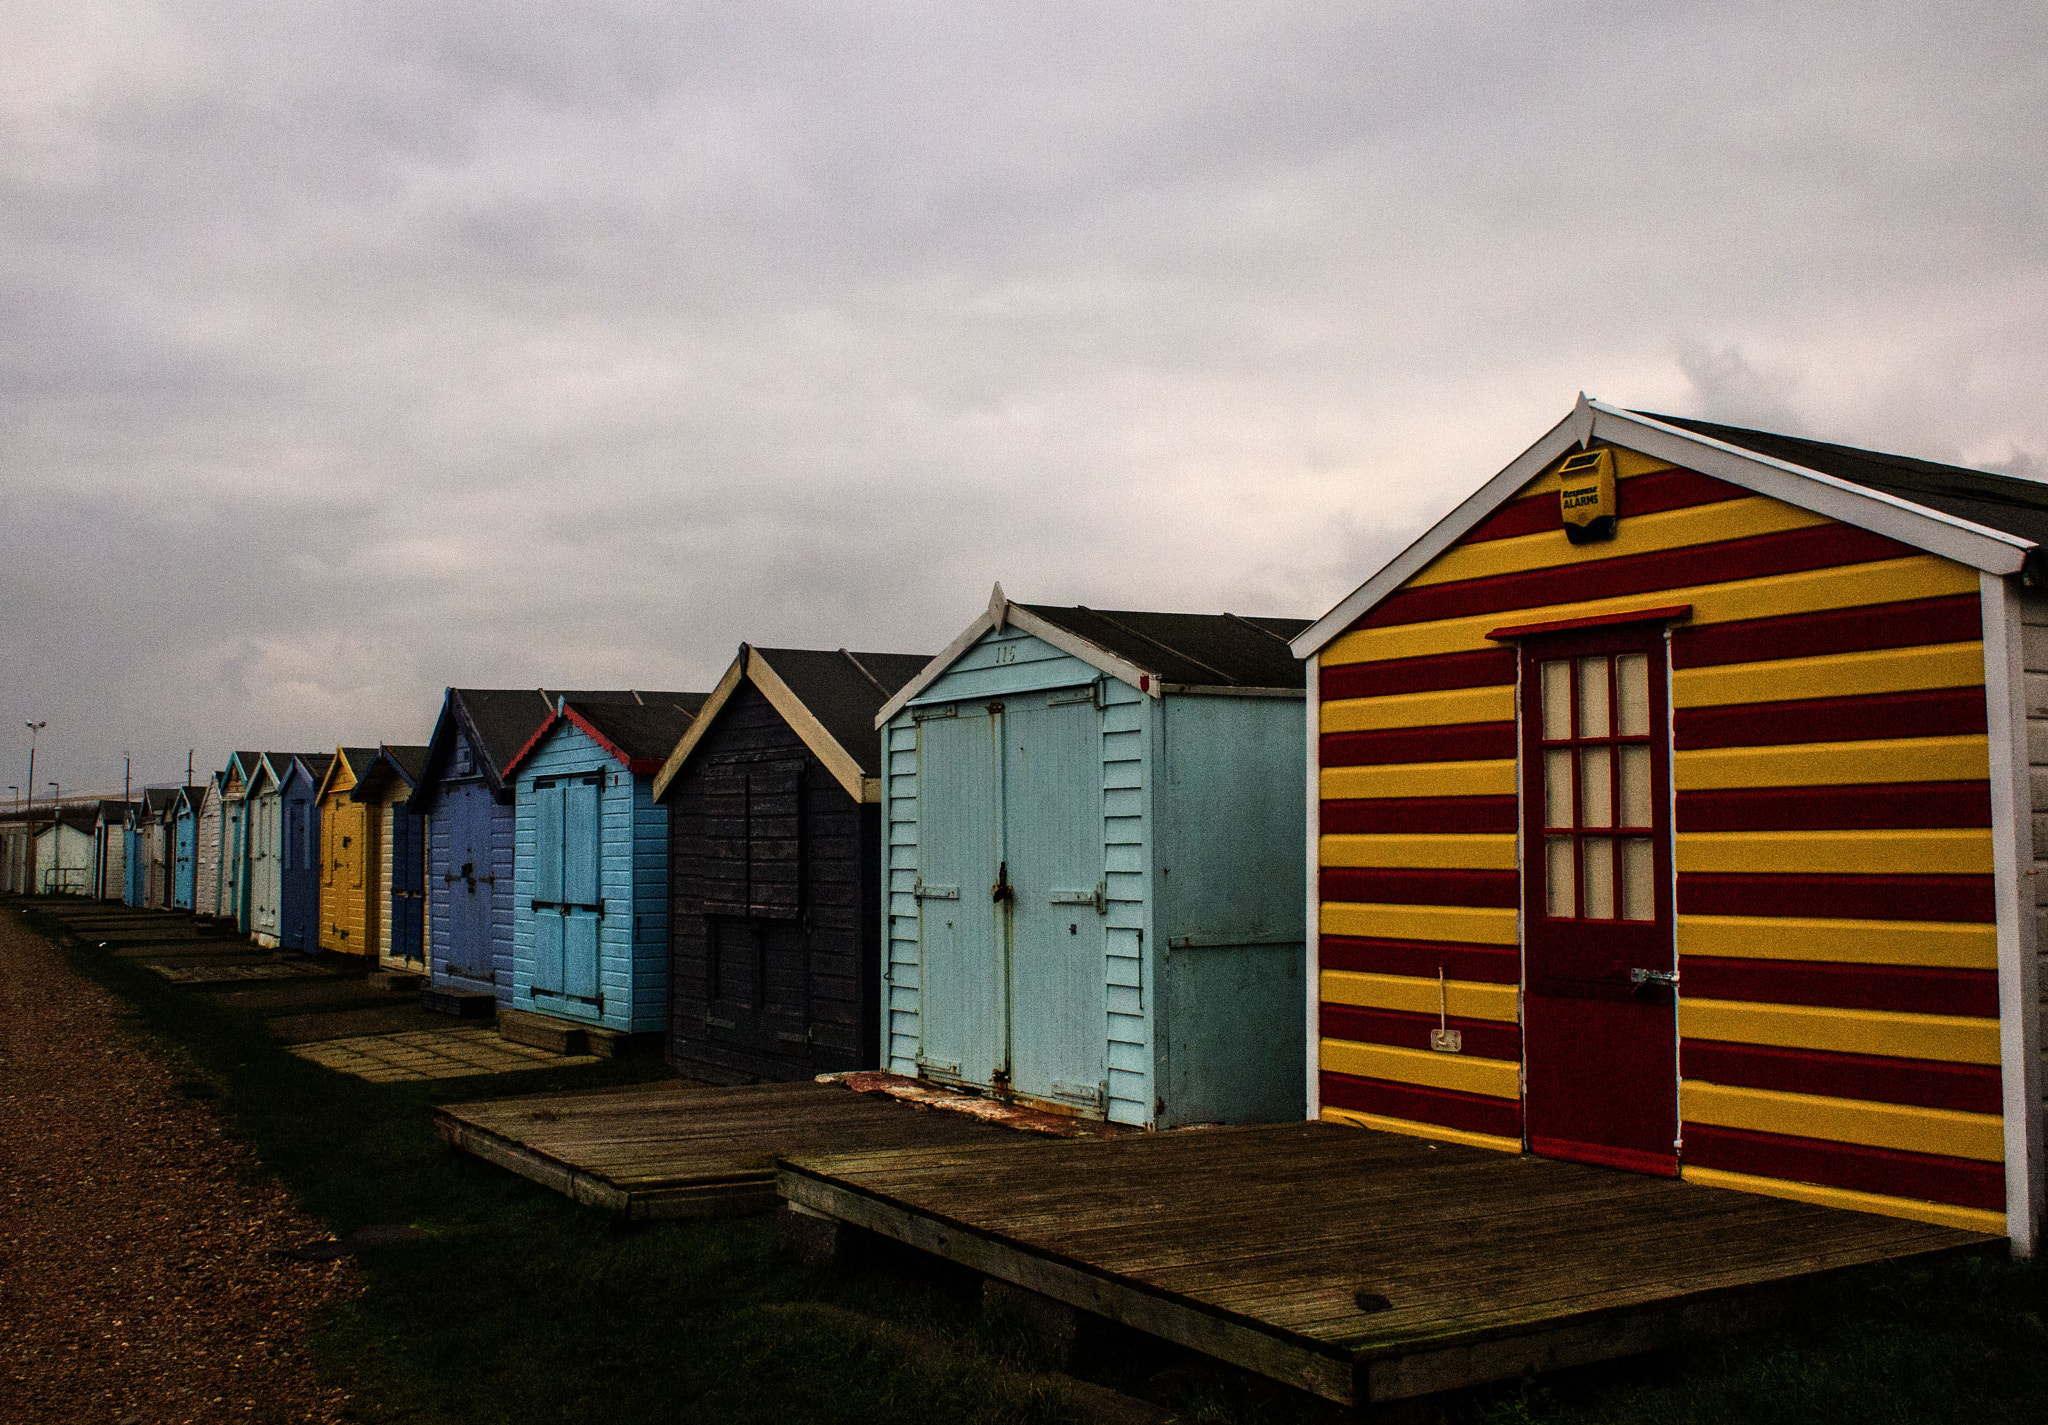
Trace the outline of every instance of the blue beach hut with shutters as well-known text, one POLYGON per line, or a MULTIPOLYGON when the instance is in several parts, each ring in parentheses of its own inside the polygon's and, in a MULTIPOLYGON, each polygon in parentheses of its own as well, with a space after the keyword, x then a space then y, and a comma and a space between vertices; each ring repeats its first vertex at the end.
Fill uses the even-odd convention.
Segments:
POLYGON ((171 889, 171 906, 176 910, 194 911, 196 900, 198 847, 198 828, 204 787, 187 785, 177 790, 170 816, 172 834, 171 889))
POLYGON ((1012 604, 997 586, 987 610, 880 710, 886 837, 882 1038, 886 1068, 1061 1112, 1150 1127, 1291 1120, 1304 1114, 1304 844, 1304 670, 1286 644, 1308 621, 1012 604))
POLYGON ((514 864, 512 1009, 627 1036, 658 1038, 667 1026, 669 811, 652 797, 652 782, 709 697, 706 693, 637 693, 633 702, 604 702, 567 695, 506 768, 517 784, 514 864))
POLYGON ((138 800, 128 803, 123 814, 121 833, 123 846, 123 879, 122 901, 129 908, 143 907, 146 878, 143 863, 147 812, 145 802, 138 800))

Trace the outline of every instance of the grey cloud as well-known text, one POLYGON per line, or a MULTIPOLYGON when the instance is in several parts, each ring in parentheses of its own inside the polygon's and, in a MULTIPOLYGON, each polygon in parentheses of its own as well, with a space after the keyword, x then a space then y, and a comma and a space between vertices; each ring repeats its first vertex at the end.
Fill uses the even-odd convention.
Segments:
POLYGON ((117 778, 123 746, 160 774, 252 742, 309 746, 421 735, 444 683, 709 685, 738 641, 936 648, 979 608, 994 578, 1021 597, 1317 614, 1550 425, 1576 392, 1968 461, 2048 449, 2038 392, 2043 365, 2044 17, 2002 6, 1705 7, 1372 5, 448 3, 134 4, 98 12, 24 5, 0 17, 0 590, 0 716, 50 717, 45 748, 71 779, 117 778))

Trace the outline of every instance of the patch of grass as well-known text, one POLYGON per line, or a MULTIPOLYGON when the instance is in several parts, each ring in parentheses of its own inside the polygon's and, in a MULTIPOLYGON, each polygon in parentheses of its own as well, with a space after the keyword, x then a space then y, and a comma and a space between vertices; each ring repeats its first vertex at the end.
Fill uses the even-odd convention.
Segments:
MULTIPOLYGON (((1056 1421, 1079 1419, 1030 1324, 1008 1309, 980 1310, 972 1277, 909 1254, 811 1271, 777 1255, 772 1218, 723 1219, 629 1228, 439 1143, 428 1124, 434 1104, 666 1076, 660 1063, 638 1059, 465 1080, 379 1086, 317 1067, 284 1051, 256 1011, 166 984, 131 961, 79 947, 70 962, 127 1004, 129 1026, 172 1062, 188 1097, 214 1096, 229 1126, 337 1236, 373 1222, 419 1226, 427 1237, 366 1252, 367 1293, 322 1324, 313 1343, 327 1375, 353 1393, 360 1419, 440 1425, 679 1422, 1056 1421), (859 1315, 896 1324, 939 1346, 921 1351, 860 1325, 859 1315)), ((1856 1272, 1804 1292, 1779 1328, 1451 1397, 1433 1413, 1460 1425, 1692 1425, 1696 1422, 2013 1422, 2048 1418, 2048 1274, 2029 1264, 1982 1259, 1856 1272)), ((1171 1398, 1181 1419, 1211 1425, 1293 1425, 1332 1418, 1321 1403, 1128 1332, 1106 1327, 1084 1333, 1074 1373, 1124 1391, 1171 1398)), ((58 938, 62 927, 39 915, 37 927, 58 938)))

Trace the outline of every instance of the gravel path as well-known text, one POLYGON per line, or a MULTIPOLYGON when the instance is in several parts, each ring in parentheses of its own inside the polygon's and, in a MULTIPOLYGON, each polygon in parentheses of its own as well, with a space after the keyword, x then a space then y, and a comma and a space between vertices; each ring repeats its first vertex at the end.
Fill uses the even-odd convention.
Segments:
POLYGON ((323 1422, 340 1420, 347 1396, 316 1384, 300 1338, 320 1307, 360 1290, 360 1278, 349 1261, 305 1265, 270 1253, 326 1237, 324 1226, 294 1209, 281 1187, 242 1182, 252 1155, 224 1136, 213 1111, 174 1092, 175 1075, 115 1032, 113 998, 69 972, 57 947, 23 927, 20 909, 0 904, 0 1421, 142 1425, 176 1422, 323 1422))

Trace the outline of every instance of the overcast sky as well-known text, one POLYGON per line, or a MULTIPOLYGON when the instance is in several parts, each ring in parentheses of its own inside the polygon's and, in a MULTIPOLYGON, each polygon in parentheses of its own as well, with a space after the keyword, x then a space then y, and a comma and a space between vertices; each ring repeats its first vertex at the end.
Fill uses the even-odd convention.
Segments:
POLYGON ((0 33, 0 768, 26 781, 27 719, 45 720, 36 780, 119 787, 124 750, 142 783, 218 767, 230 749, 425 740, 446 684, 709 688, 741 642, 928 652, 975 616, 997 578, 1016 599, 1315 617, 1569 410, 1575 394, 2048 477, 2048 8, 2022 4, 1726 6, 1193 3, 614 3, 7 0, 0 33))

